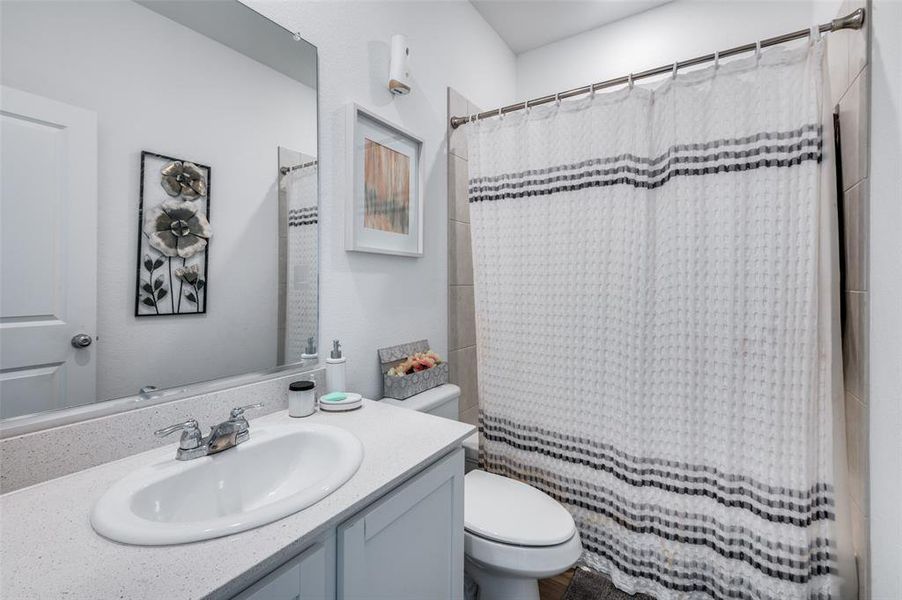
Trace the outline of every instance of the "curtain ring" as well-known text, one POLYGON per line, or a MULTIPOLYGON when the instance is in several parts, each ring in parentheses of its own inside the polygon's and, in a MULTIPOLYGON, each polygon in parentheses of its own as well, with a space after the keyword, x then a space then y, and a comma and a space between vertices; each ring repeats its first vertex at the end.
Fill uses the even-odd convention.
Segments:
POLYGON ((678 65, 678 61, 673 62, 672 74, 672 78, 676 79, 677 75, 678 65))
POLYGON ((531 111, 530 101, 528 100, 524 102, 524 109, 526 114, 529 115, 531 111))
POLYGON ((503 118, 502 107, 499 107, 497 116, 498 116, 499 119, 501 119, 503 118))
POLYGON ((717 69, 719 68, 719 62, 720 58, 719 51, 715 51, 714 54, 714 68, 717 69))
POLYGON ((819 26, 815 24, 810 27, 809 36, 809 42, 812 44, 818 39, 820 38, 820 31, 819 26))
POLYGON ((558 106, 559 107, 561 103, 560 94, 559 92, 555 94, 555 100, 556 106, 558 106))
POLYGON ((634 85, 634 78, 633 73, 629 73, 628 76, 628 89, 633 89, 634 85))
POLYGON ((593 83, 594 84, 590 84, 590 99, 594 99, 596 92, 595 84, 593 83))
POLYGON ((756 59, 760 59, 762 49, 760 40, 756 41, 755 55, 756 59))

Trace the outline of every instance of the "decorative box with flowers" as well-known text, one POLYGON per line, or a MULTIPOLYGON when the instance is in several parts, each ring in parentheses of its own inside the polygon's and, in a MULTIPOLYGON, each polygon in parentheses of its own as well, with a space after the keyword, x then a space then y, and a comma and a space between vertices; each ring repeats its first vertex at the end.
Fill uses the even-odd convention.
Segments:
POLYGON ((208 244, 212 234, 212 229, 208 220, 209 210, 211 168, 197 163, 146 151, 141 153, 137 289, 135 315, 139 317, 206 313, 208 244))
POLYGON ((430 350, 428 340, 420 341, 384 348, 378 350, 383 376, 383 396, 402 400, 437 386, 448 383, 449 377, 448 364, 435 353, 430 350))

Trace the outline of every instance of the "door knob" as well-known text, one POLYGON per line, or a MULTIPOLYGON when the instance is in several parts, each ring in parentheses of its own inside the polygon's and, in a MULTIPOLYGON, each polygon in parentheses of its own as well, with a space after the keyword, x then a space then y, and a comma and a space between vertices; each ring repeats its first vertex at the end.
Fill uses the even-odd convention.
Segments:
POLYGON ((71 338, 71 345, 77 349, 85 348, 91 345, 92 341, 91 335, 83 334, 77 334, 71 338))

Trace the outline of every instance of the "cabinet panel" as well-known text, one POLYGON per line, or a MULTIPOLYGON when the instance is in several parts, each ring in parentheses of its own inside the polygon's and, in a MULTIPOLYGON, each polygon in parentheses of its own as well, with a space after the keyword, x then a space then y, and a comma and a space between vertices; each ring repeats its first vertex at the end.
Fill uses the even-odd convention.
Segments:
POLYGON ((233 598, 233 600, 334 600, 335 574, 335 544, 334 535, 330 533, 327 537, 320 541, 258 581, 247 589, 233 598))
POLYGON ((462 449, 458 449, 353 517, 338 528, 338 597, 344 600, 458 599, 463 596, 463 494, 464 454, 462 449))
POLYGON ((330 600, 334 599, 335 575, 335 550, 334 535, 330 534, 329 538, 322 543, 317 544, 303 553, 300 558, 300 600, 330 600))
POLYGON ((257 582, 249 588, 237 596, 232 600, 300 600, 300 564, 295 558, 257 582))

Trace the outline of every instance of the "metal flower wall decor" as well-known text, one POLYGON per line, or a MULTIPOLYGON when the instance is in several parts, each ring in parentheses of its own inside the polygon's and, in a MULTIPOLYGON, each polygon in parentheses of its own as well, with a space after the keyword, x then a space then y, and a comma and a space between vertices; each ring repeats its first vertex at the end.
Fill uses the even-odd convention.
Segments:
POLYGON ((207 300, 208 243, 213 235, 209 220, 210 184, 211 168, 200 164, 146 151, 141 154, 141 173, 139 218, 138 267, 135 315, 139 317, 206 313, 207 300))
POLYGON ((170 161, 161 171, 162 178, 161 184, 166 193, 173 197, 181 197, 186 200, 193 200, 199 197, 206 196, 207 183, 203 173, 199 167, 193 163, 185 161, 170 161))

